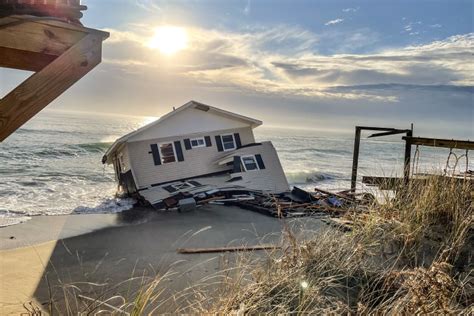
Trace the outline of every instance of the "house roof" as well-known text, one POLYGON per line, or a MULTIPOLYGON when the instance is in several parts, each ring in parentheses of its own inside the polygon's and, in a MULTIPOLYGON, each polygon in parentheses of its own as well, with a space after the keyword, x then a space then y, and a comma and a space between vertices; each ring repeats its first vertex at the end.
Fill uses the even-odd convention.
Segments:
POLYGON ((195 108, 204 111, 209 112, 228 118, 244 122, 249 124, 253 128, 254 128, 262 124, 262 121, 241 115, 195 101, 192 100, 187 103, 183 105, 164 115, 158 119, 144 126, 121 137, 115 141, 112 145, 106 152, 103 159, 103 163, 107 162, 108 156, 112 153, 121 145, 125 143, 132 137, 139 134, 148 129, 159 124, 173 116, 189 108, 195 108))

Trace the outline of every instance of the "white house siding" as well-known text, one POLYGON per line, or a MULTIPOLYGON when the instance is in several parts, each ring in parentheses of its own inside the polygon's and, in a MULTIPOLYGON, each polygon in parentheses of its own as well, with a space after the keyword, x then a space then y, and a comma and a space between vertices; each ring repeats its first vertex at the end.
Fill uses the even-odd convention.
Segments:
POLYGON ((200 133, 185 135, 177 137, 158 138, 147 140, 132 142, 127 143, 130 160, 136 183, 138 188, 148 187, 152 184, 165 182, 228 170, 232 168, 228 166, 220 166, 214 163, 219 158, 230 153, 229 151, 218 152, 215 138, 216 135, 239 133, 242 145, 250 144, 255 142, 253 133, 251 127, 244 127, 246 128, 229 129, 204 133, 200 133), (184 161, 155 165, 153 160, 153 156, 149 153, 151 144, 158 144, 166 142, 172 142, 180 140, 183 153, 184 161), (188 138, 204 137, 205 136, 210 136, 212 145, 211 147, 203 147, 186 150, 183 139, 188 138))
POLYGON ((211 111, 204 111, 190 107, 179 112, 156 125, 149 128, 131 137, 128 142, 152 139, 158 137, 163 138, 181 136, 185 135, 210 132, 228 129, 235 129, 248 127, 250 123, 233 118, 224 117, 211 111))
POLYGON ((236 150, 235 154, 239 156, 252 155, 260 154, 266 169, 260 170, 255 170, 244 172, 234 173, 230 176, 235 177, 241 176, 243 180, 234 182, 234 183, 250 189, 261 190, 267 191, 273 193, 281 193, 289 190, 288 183, 276 151, 271 142, 262 142, 262 145, 258 146, 253 146, 236 150))

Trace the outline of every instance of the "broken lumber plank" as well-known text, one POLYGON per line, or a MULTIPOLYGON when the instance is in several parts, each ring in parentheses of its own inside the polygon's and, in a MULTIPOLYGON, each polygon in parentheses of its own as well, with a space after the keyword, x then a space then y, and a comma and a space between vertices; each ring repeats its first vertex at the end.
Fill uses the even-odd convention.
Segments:
POLYGON ((330 195, 338 197, 345 200, 353 202, 352 201, 354 200, 351 197, 345 196, 344 195, 332 192, 317 188, 314 188, 315 191, 328 195, 330 195))
POLYGON ((225 247, 203 248, 180 248, 176 251, 181 254, 189 254, 206 253, 229 252, 249 251, 264 250, 268 250, 281 249, 281 246, 275 245, 257 245, 253 246, 231 246, 225 247))
POLYGON ((207 199, 201 200, 196 203, 200 204, 204 204, 208 203, 212 201, 215 201, 225 199, 225 196, 215 196, 217 197, 212 197, 207 199))

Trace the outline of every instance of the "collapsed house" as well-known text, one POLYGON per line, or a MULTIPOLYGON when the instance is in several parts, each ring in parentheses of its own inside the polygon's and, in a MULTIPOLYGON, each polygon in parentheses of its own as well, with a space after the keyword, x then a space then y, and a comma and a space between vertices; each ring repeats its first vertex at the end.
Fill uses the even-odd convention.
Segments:
POLYGON ((182 199, 198 197, 204 198, 212 193, 219 192, 247 193, 251 191, 269 194, 276 194, 288 191, 289 186, 276 151, 270 141, 256 143, 253 129, 261 125, 261 121, 197 102, 191 101, 153 122, 116 140, 106 152, 102 160, 103 164, 113 164, 115 175, 121 189, 124 193, 146 201, 156 207, 169 207, 182 199))

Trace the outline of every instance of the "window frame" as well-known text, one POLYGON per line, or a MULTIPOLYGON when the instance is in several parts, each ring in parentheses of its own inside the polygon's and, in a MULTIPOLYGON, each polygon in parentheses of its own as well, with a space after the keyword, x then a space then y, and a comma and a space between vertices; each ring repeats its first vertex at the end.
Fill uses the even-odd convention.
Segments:
POLYGON ((234 134, 223 134, 219 137, 221 137, 221 139, 223 151, 229 151, 237 149, 237 147, 234 134), (226 136, 232 136, 233 148, 225 149, 224 139, 222 139, 226 136))
POLYGON ((252 171, 257 171, 261 170, 258 164, 256 157, 256 155, 245 155, 240 157, 241 162, 244 168, 245 172, 252 171), (251 158, 253 159, 255 163, 256 169, 248 170, 246 165, 244 161, 244 158, 251 158))
POLYGON ((177 191, 179 191, 185 189, 191 189, 196 187, 196 186, 188 182, 189 181, 185 181, 180 183, 171 184, 171 188, 172 187, 177 191), (184 186, 186 187, 183 187, 184 186))
POLYGON ((192 149, 197 148, 207 147, 206 146, 205 138, 203 137, 198 137, 196 138, 191 138, 190 140, 190 144, 192 149), (193 146, 192 142, 195 141, 200 141, 198 140, 202 140, 202 145, 193 146))
POLYGON ((176 151, 175 145, 173 141, 169 141, 171 142, 163 142, 158 144, 158 148, 160 156, 160 160, 162 165, 164 164, 175 163, 178 161, 176 151), (165 162, 164 160, 164 156, 162 152, 161 146, 164 145, 168 145, 166 144, 171 144, 172 146, 173 151, 174 161, 169 162, 165 162))

